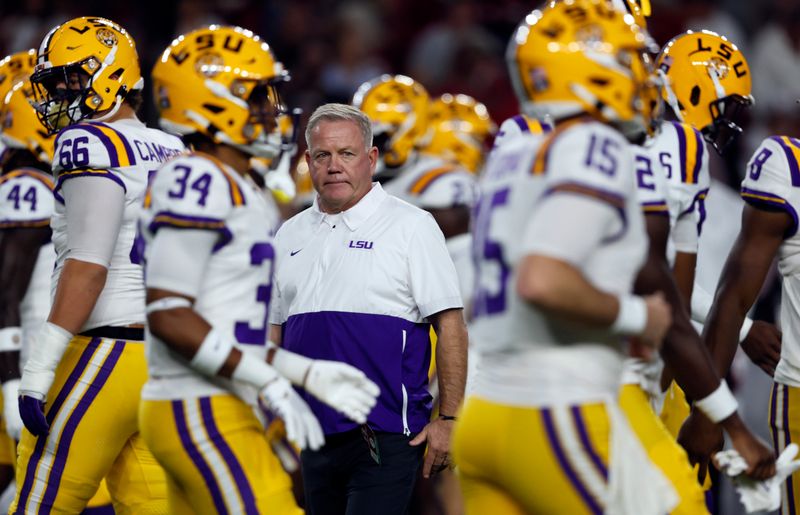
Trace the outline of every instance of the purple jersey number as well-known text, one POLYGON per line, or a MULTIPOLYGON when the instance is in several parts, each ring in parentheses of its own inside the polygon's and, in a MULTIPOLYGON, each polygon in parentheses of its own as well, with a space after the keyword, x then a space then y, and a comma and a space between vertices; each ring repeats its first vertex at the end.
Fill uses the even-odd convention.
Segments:
POLYGON ((511 268, 505 261, 502 245, 489 239, 489 232, 492 216, 496 208, 507 204, 510 188, 506 188, 495 192, 491 197, 483 197, 476 207, 475 220, 475 234, 473 250, 473 258, 475 263, 477 284, 473 308, 473 316, 477 317, 495 314, 504 311, 506 307, 506 287, 511 268), (499 270, 500 274, 499 281, 499 291, 491 292, 486 289, 480 280, 481 274, 485 274, 487 270, 499 270), (488 263, 497 263, 491 268, 488 263))
POLYGON ((269 243, 255 243, 251 248, 251 265, 258 267, 262 267, 267 278, 268 282, 264 284, 259 284, 256 289, 256 300, 264 304, 265 312, 262 327, 252 328, 249 323, 240 321, 235 323, 234 332, 236 338, 239 343, 254 345, 266 345, 267 335, 269 308, 272 286, 272 266, 275 255, 273 246, 269 243))

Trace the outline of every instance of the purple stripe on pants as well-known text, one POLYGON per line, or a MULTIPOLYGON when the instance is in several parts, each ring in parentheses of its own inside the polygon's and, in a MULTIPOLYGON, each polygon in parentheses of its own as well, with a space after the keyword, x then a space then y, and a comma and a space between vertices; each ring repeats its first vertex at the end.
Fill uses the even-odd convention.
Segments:
POLYGON ((199 450, 191 439, 184 413, 183 405, 184 401, 180 400, 172 401, 173 414, 181 442, 185 450, 204 479, 213 500, 217 512, 221 515, 226 515, 229 513, 220 490, 217 480, 199 450))
POLYGON ((571 411, 573 422, 578 432, 583 448, 590 457, 595 467, 607 482, 608 480, 608 471, 606 466, 590 441, 584 420, 579 406, 572 406, 571 411))
POLYGON ((210 397, 203 397, 199 399, 202 417, 205 428, 213 445, 219 452, 223 458, 229 471, 235 482, 243 503, 246 515, 258 515, 258 511, 254 495, 248 480, 238 460, 220 433, 213 416, 210 397))
POLYGON ((125 341, 118 340, 114 343, 111 351, 104 361, 95 377, 69 417, 61 434, 42 503, 40 514, 49 514, 53 506, 58 490, 69 453, 72 440, 79 424, 113 371, 125 347, 125 341))
POLYGON ((585 503, 592 513, 598 515, 602 515, 603 509, 592 496, 578 477, 567 457, 558 439, 553 423, 551 414, 549 408, 542 408, 542 417, 543 421, 551 447, 555 454, 562 469, 585 503))
MULTIPOLYGON (((778 386, 783 389, 784 395, 784 400, 782 408, 782 412, 784 436, 784 445, 787 446, 791 443, 791 438, 789 420, 789 387, 785 385, 778 386)), ((795 502, 791 475, 786 482, 787 495, 789 511, 790 515, 796 515, 795 502)))
MULTIPOLYGON (((47 412, 46 417, 48 424, 52 424, 67 397, 80 377, 84 372, 91 358, 100 342, 100 338, 94 338, 88 342, 86 347, 64 385, 61 389, 47 412)), ((24 484, 20 490, 18 500, 18 510, 24 512, 32 489, 35 472, 43 453, 48 439, 50 435, 37 437, 36 445, 27 465, 24 484)))

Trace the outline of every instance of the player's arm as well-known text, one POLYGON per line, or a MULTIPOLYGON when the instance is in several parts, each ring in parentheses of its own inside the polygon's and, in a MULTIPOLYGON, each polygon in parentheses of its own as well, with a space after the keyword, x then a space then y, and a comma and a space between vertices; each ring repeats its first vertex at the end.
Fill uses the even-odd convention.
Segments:
POLYGON ((675 284, 680 294, 684 306, 689 305, 692 295, 695 278, 696 265, 697 261, 697 254, 695 253, 677 251, 675 255, 675 259, 672 272, 674 277, 675 284))
POLYGON ((617 206, 610 205, 604 200, 591 196, 591 189, 583 192, 579 190, 557 192, 540 199, 541 203, 524 236, 526 244, 526 256, 520 261, 516 291, 521 297, 554 316, 591 327, 606 328, 625 334, 640 335, 649 345, 658 346, 670 322, 669 310, 659 293, 645 298, 633 295, 618 296, 601 290, 588 281, 579 267, 601 243, 605 239, 614 232, 625 230, 617 206), (571 213, 567 218, 563 213, 571 213))

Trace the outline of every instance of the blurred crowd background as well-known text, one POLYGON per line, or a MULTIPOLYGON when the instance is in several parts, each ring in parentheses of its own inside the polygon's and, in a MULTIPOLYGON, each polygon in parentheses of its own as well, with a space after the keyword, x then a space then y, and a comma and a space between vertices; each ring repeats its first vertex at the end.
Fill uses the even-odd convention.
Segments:
MULTIPOLYGON (((506 44, 516 24, 540 2, 513 0, 142 0, 135 2, 111 2, 107 0, 27 0, 23 2, 1 1, 0 6, 0 56, 37 46, 46 32, 53 26, 76 16, 95 15, 108 17, 124 26, 135 37, 145 74, 174 36, 206 24, 217 23, 235 24, 249 29, 265 38, 294 77, 284 92, 291 105, 303 108, 307 116, 318 104, 330 101, 348 102, 359 84, 382 73, 406 73, 424 84, 433 97, 442 93, 466 93, 485 103, 496 123, 516 113, 516 102, 507 76, 504 57, 506 44)), ((745 124, 749 130, 726 160, 713 162, 713 173, 721 180, 737 187, 745 160, 766 133, 799 134, 800 62, 800 3, 795 0, 652 0, 653 15, 649 21, 649 30, 660 45, 685 29, 710 29, 727 36, 743 50, 753 70, 756 104, 745 124)), ((148 100, 144 115, 148 124, 155 121, 153 105, 148 100)))

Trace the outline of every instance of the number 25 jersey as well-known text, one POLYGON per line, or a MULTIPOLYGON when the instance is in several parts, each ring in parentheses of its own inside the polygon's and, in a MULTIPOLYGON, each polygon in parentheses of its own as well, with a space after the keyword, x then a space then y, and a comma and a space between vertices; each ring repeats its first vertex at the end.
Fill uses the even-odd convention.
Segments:
MULTIPOLYGON (((207 261, 202 281, 192 308, 226 339, 234 341, 239 350, 265 356, 268 328, 267 317, 271 295, 274 254, 272 240, 277 221, 265 195, 253 183, 211 156, 199 152, 171 160, 156 173, 148 193, 140 221, 140 230, 144 237, 144 254, 146 263, 151 260, 150 250, 158 232, 164 228, 204 230, 217 232, 218 238, 210 256, 196 256, 207 261)), ((191 368, 185 359, 174 353, 159 339, 148 333, 147 340, 147 358, 150 378, 142 393, 144 399, 173 399, 230 393, 230 382, 220 378, 210 379, 191 368)), ((189 285, 158 284, 159 288, 183 293, 189 285)))

